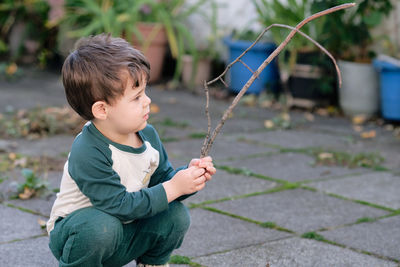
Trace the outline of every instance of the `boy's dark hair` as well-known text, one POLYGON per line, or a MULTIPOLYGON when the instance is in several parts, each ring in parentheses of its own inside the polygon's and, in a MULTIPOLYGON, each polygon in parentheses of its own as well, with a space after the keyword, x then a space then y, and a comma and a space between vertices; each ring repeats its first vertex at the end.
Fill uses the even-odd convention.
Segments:
POLYGON ((132 78, 133 84, 137 86, 149 80, 150 67, 149 63, 142 53, 131 46, 128 42, 121 38, 114 38, 107 34, 101 34, 79 40, 75 45, 75 49, 65 60, 62 70, 62 79, 68 103, 82 117, 87 120, 93 119, 92 106, 96 101, 104 101, 110 104, 118 97, 123 95, 127 80, 127 73, 132 78))

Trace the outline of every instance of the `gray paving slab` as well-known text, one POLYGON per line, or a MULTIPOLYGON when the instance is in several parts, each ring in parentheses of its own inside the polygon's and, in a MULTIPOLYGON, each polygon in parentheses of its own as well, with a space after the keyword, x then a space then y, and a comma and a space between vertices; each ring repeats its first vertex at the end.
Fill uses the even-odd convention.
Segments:
POLYGON ((46 218, 41 216, 34 215, 26 212, 21 211, 17 209, 8 207, 3 204, 0 204, 0 233, 2 233, 0 236, 0 243, 8 242, 14 240, 19 239, 23 239, 44 234, 45 232, 40 226, 37 219, 46 220, 46 218))
MULTIPOLYGON (((196 134, 201 133, 205 134, 205 131, 191 127, 178 128, 176 127, 168 127, 160 125, 154 124, 153 126, 155 127, 161 139, 161 140, 180 139, 189 139, 192 134, 196 134)), ((200 139, 202 138, 197 138, 200 139)))
MULTIPOLYGON (((154 93, 149 93, 153 100, 152 103, 160 107, 160 111, 157 113, 152 115, 152 120, 156 121, 168 118, 180 122, 185 122, 191 126, 206 131, 207 129, 207 118, 205 114, 205 98, 204 102, 197 96, 180 91, 176 92, 170 92, 170 97, 161 91, 157 91, 154 93), (164 99, 159 96, 164 94, 164 99)), ((227 120, 221 132, 223 133, 242 132, 249 132, 264 128, 263 122, 250 116, 242 116, 240 109, 234 110, 234 116, 227 120)), ((226 107, 228 107, 228 103, 223 101, 214 101, 210 106, 210 113, 212 120, 212 126, 215 127, 218 123, 224 112, 226 107)))
POLYGON ((349 145, 348 150, 354 153, 377 153, 381 155, 384 159, 382 165, 390 169, 400 171, 400 159, 399 155, 400 147, 400 139, 394 137, 390 135, 386 135, 386 138, 377 138, 373 140, 365 140, 349 145))
POLYGON ((66 157, 69 152, 75 136, 69 135, 57 135, 34 140, 30 140, 22 139, 16 141, 18 145, 14 151, 21 154, 26 155, 33 156, 37 156, 44 155, 42 156, 61 157, 66 157))
POLYGON ((56 197, 55 193, 48 196, 39 198, 37 197, 30 199, 26 200, 16 199, 9 200, 5 203, 9 203, 17 207, 19 207, 27 209, 40 214, 44 216, 49 217, 50 215, 51 209, 56 197))
POLYGON ((26 70, 23 77, 17 81, 10 82, 4 81, 0 81, 0 90, 1 94, 0 103, 0 112, 8 111, 11 108, 15 110, 18 109, 27 109, 42 106, 63 106, 67 104, 63 87, 60 79, 60 75, 55 73, 42 72, 38 71, 26 70))
MULTIPOLYGON (((7 178, 0 184, 0 196, 2 196, 4 201, 5 200, 11 199, 15 198, 18 193, 18 187, 25 182, 26 179, 21 175, 21 169, 15 169, 13 170, 2 174, 0 174, 7 178)), ((48 185, 48 192, 45 192, 44 195, 52 194, 53 190, 59 189, 62 173, 61 171, 50 171, 43 173, 36 173, 39 177, 41 179, 48 185)))
POLYGON ((266 190, 274 188, 277 184, 277 183, 261 179, 239 175, 235 175, 222 171, 217 171, 212 180, 207 183, 205 188, 201 191, 196 194, 185 200, 185 203, 198 203, 203 202, 209 200, 214 200, 241 195, 250 194, 250 193, 266 191, 266 190))
POLYGON ((364 223, 341 228, 329 231, 320 232, 326 239, 354 248, 399 260, 400 260, 400 216, 397 216, 385 218, 374 222, 364 223))
POLYGON ((42 237, 34 238, 15 242, 6 244, 0 244, 0 262, 2 266, 24 267, 28 266, 33 267, 51 267, 58 266, 58 262, 52 254, 48 246, 49 239, 47 235, 42 237))
MULTIPOLYGON (((237 158, 245 157, 245 156, 271 152, 277 151, 274 149, 257 145, 237 142, 229 138, 225 138, 221 137, 215 141, 209 154, 216 161, 222 161, 226 159, 237 158)), ((192 139, 188 140, 184 140, 175 142, 169 142, 164 144, 168 154, 176 158, 198 158, 200 155, 200 151, 204 141, 203 139, 192 139)))
POLYGON ((289 190, 263 195, 256 196, 213 204, 211 206, 220 210, 252 219, 262 222, 274 222, 278 225, 291 230, 301 233, 318 230, 319 229, 337 226, 355 222, 360 218, 365 217, 376 217, 388 214, 386 211, 328 196, 324 194, 301 189, 289 190))
POLYGON ((312 240, 303 239, 295 237, 266 243, 261 245, 256 245, 219 254, 215 254, 204 257, 194 258, 195 262, 205 266, 217 266, 222 267, 227 266, 240 266, 265 267, 268 262, 271 267, 289 267, 296 266, 300 267, 321 266, 363 267, 388 266, 398 266, 395 262, 384 260, 367 255, 355 252, 351 250, 328 244, 312 240))
POLYGON ((314 132, 299 130, 275 130, 273 131, 267 131, 256 133, 251 133, 244 136, 247 139, 256 141, 262 143, 276 145, 283 147, 290 148, 322 147, 336 150, 345 149, 352 140, 349 136, 341 135, 335 135, 326 133, 314 132))
POLYGON ((314 160, 313 158, 304 154, 296 153, 283 153, 266 156, 222 162, 221 164, 239 168, 245 168, 250 170, 255 173, 274 178, 295 182, 306 180, 325 179, 335 176, 339 176, 366 172, 368 169, 358 168, 351 169, 334 166, 323 166, 319 165, 313 166, 314 160))
POLYGON ((339 179, 334 179, 327 181, 321 181, 308 184, 310 186, 324 192, 332 193, 353 199, 361 200, 394 209, 400 209, 400 196, 399 192, 400 184, 400 177, 389 172, 375 172, 358 175, 359 176, 351 176, 339 179))
POLYGON ((282 238, 290 235, 287 233, 261 227, 257 225, 227 216, 212 212, 200 209, 191 209, 191 226, 180 249, 174 251, 174 254, 186 256, 190 257, 207 255, 207 254, 244 247, 282 238))

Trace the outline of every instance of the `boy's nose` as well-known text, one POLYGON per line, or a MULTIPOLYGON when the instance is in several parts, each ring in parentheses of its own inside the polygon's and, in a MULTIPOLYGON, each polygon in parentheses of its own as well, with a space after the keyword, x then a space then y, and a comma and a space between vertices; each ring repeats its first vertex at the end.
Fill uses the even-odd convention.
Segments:
POLYGON ((145 104, 146 106, 151 104, 151 98, 146 95, 146 99, 145 104))

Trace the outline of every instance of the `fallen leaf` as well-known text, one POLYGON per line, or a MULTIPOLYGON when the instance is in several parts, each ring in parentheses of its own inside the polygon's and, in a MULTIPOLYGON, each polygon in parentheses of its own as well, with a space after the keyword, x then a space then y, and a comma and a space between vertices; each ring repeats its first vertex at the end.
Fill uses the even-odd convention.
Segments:
POLYGON ((328 110, 323 108, 319 108, 316 112, 318 115, 323 116, 329 116, 329 112, 328 110))
POLYGON ((268 129, 270 129, 274 127, 274 122, 270 120, 265 120, 264 123, 264 127, 268 129))
POLYGON ((384 126, 385 130, 389 131, 393 131, 394 130, 394 126, 390 124, 386 125, 385 124, 385 128, 384 126))
POLYGON ((37 221, 40 226, 42 229, 46 228, 46 221, 43 220, 39 218, 37 221))
POLYGON ((247 96, 242 97, 241 102, 246 106, 248 106, 253 107, 257 105, 257 99, 255 95, 251 94, 249 95, 245 95, 247 96))
POLYGON ((12 153, 14 152, 10 153, 9 152, 8 156, 10 160, 15 160, 17 156, 16 153, 12 153))
POLYGON ((352 118, 352 123, 356 125, 359 125, 364 123, 367 119, 368 118, 364 115, 357 115, 352 118))
POLYGON ((171 104, 176 104, 177 103, 177 99, 175 97, 172 97, 168 98, 168 103, 171 104))
POLYGON ((309 113, 307 113, 304 115, 307 121, 313 122, 315 118, 313 114, 309 113))
POLYGON ((17 65, 15 63, 11 63, 8 67, 7 65, 6 72, 8 75, 12 75, 16 73, 18 69, 17 65))
POLYGON ((354 125, 353 128, 354 131, 357 132, 361 132, 363 129, 363 127, 358 125, 354 125))
POLYGON ((287 113, 282 113, 281 116, 282 119, 286 121, 290 121, 290 115, 287 113))
POLYGON ((25 200, 30 198, 35 194, 35 190, 27 187, 25 187, 24 190, 24 192, 19 194, 20 195, 18 195, 20 199, 25 200))
POLYGON ((19 166, 23 168, 26 167, 27 163, 27 157, 23 157, 14 161, 14 166, 17 167, 19 166))
POLYGON ((363 138, 366 139, 375 138, 376 136, 376 131, 374 130, 372 130, 367 132, 363 132, 359 135, 363 138))
POLYGON ((158 105, 156 104, 151 104, 150 109, 150 113, 155 114, 155 113, 159 113, 160 111, 160 109, 158 105))
POLYGON ((259 106, 262 108, 270 108, 273 104, 274 103, 270 100, 262 100, 264 101, 260 101, 259 106))
POLYGON ((324 152, 322 154, 321 152, 318 156, 319 159, 322 160, 331 159, 333 158, 333 154, 332 153, 324 152))

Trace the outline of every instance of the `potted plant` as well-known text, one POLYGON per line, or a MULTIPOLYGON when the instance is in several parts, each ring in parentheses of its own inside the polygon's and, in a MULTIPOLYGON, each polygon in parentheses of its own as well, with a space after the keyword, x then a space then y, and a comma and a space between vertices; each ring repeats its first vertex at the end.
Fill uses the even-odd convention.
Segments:
POLYGON ((47 59, 54 55, 55 40, 53 37, 57 31, 56 25, 49 25, 49 16, 50 6, 46 0, 41 0, 31 1, 25 0, 21 1, 3 0, 0 4, 0 56, 4 59, 8 61, 28 64, 35 63, 39 63, 44 67, 47 59))
MULTIPOLYGON (((192 43, 193 37, 191 33, 185 26, 185 21, 187 17, 197 11, 200 6, 204 4, 207 0, 200 0, 192 1, 190 4, 183 0, 129 0, 121 1, 99 0, 66 0, 66 9, 65 22, 74 29, 70 32, 70 36, 80 37, 103 32, 108 32, 115 36, 123 36, 141 49, 150 60, 151 68, 151 82, 155 82, 159 79, 163 62, 155 61, 164 58, 164 52, 159 53, 153 60, 152 56, 156 54, 152 44, 165 51, 165 47, 168 43, 172 55, 177 61, 176 67, 174 75, 174 80, 178 80, 182 70, 182 57, 184 49, 184 42, 192 43)), ((191 47, 192 51, 196 47, 191 47)))
MULTIPOLYGON (((328 58, 322 53, 308 40, 302 36, 296 35, 290 42, 287 47, 287 52, 279 58, 280 67, 281 71, 286 71, 287 75, 281 75, 288 77, 287 82, 288 89, 294 98, 302 98, 309 99, 320 102, 325 102, 329 103, 334 101, 335 92, 334 88, 335 74, 332 64, 328 58)), ((252 0, 258 15, 258 21, 265 27, 275 24, 284 24, 294 26, 311 14, 311 10, 312 0, 288 1, 262 0, 252 0)), ((282 42, 288 34, 290 30, 283 28, 273 27, 271 30, 273 41, 278 44, 282 42)), ((301 31, 315 39, 322 31, 319 23, 305 25, 301 31)))
MULTIPOLYGON (((200 17, 204 19, 201 29, 202 33, 203 33, 209 29, 207 38, 200 37, 196 40, 196 44, 191 44, 197 48, 193 51, 188 50, 183 57, 182 81, 184 85, 191 89, 197 86, 203 86, 204 82, 210 79, 212 68, 212 63, 219 58, 219 54, 217 50, 217 42, 219 37, 217 24, 218 6, 215 1, 210 1, 210 15, 204 14, 200 17), (207 24, 207 28, 203 27, 207 24)), ((198 19, 195 23, 199 23, 198 19)))
MULTIPOLYGON (((336 58, 339 58, 339 64, 342 74, 343 82, 342 86, 339 90, 339 102, 341 107, 345 114, 350 116, 361 114, 368 116, 374 115, 379 110, 379 97, 377 73, 375 72, 371 63, 374 56, 372 49, 373 41, 372 32, 373 28, 381 23, 383 17, 389 14, 392 8, 390 0, 359 0, 357 6, 353 9, 345 12, 340 11, 327 16, 322 19, 322 33, 318 37, 319 42, 332 52, 336 58)), ((341 0, 314 0, 314 7, 320 9, 325 9, 341 3, 341 0)))
MULTIPOLYGON (((271 41, 267 38, 265 38, 254 45, 241 59, 246 65, 242 64, 238 62, 231 67, 230 72, 230 90, 236 93, 238 93, 246 83, 252 75, 251 71, 255 71, 271 53, 275 50, 276 46, 274 42, 271 41)), ((272 92, 276 92, 279 81, 279 72, 276 58, 260 73, 260 74, 246 92, 257 95, 266 89, 272 92)), ((229 62, 233 62, 238 57, 247 49, 250 47, 259 34, 249 30, 244 31, 239 31, 235 32, 230 36, 224 38, 224 43, 229 49, 229 62)))
MULTIPOLYGON (((396 27, 389 28, 388 36, 383 39, 382 46, 384 54, 379 55, 373 62, 375 69, 378 70, 380 77, 380 89, 381 109, 383 118, 390 120, 400 121, 400 70, 400 33, 396 27), (389 34, 392 35, 392 40, 389 35, 389 34)), ((400 3, 396 2, 394 11, 397 15, 400 10, 400 3)), ((396 15, 394 17, 394 26, 397 24, 396 15)))

